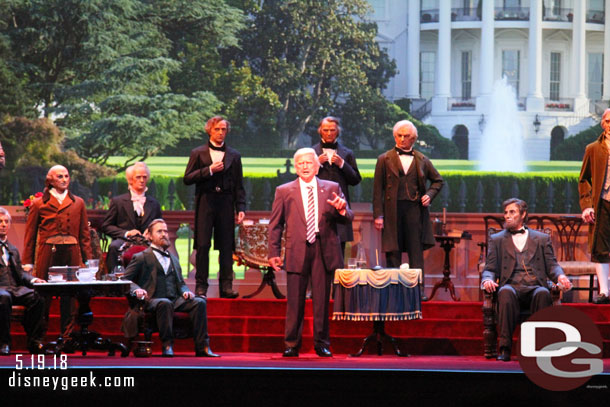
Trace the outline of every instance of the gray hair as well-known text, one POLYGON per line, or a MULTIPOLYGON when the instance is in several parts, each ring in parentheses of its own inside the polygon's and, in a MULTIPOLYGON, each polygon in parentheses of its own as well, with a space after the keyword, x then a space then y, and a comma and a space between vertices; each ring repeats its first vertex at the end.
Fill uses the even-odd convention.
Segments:
POLYGON ((136 168, 143 168, 146 170, 148 178, 150 178, 150 171, 146 163, 142 162, 135 162, 134 164, 130 166, 126 169, 125 174, 127 180, 130 181, 136 168))
POLYGON ((12 222, 12 218, 8 210, 3 207, 0 207, 0 216, 7 216, 9 220, 9 222, 12 222))
POLYGON ((418 132, 416 127, 411 121, 407 120, 401 120, 396 123, 393 127, 393 134, 397 134, 395 133, 400 129, 404 127, 408 127, 412 128, 415 132, 416 137, 418 134, 418 132))
POLYGON ((309 147, 305 147, 307 148, 301 148, 297 150, 294 154, 293 159, 296 165, 297 157, 308 154, 312 154, 317 162, 318 156, 314 149, 309 147))

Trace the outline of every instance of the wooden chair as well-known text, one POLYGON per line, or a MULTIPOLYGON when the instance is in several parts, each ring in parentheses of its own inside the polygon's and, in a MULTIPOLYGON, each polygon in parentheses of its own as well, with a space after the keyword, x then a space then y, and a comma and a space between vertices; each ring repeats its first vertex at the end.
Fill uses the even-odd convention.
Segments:
MULTIPOLYGON (((497 357, 497 322, 498 310, 497 291, 493 293, 489 293, 482 289, 480 291, 483 298, 483 304, 482 308, 483 318, 483 334, 484 356, 489 359, 497 357)), ((479 277, 480 283, 482 278, 482 273, 484 269, 487 252, 488 244, 490 236, 502 230, 504 221, 502 216, 492 215, 484 216, 485 232, 485 241, 478 244, 481 249, 481 252, 478 264, 479 277)), ((537 216, 530 216, 528 219, 528 227, 534 226, 535 229, 540 229, 551 236, 551 228, 542 228, 543 224, 543 217, 537 216)), ((553 282, 547 281, 554 305, 560 305, 560 290, 553 282)), ((529 309, 523 309, 520 316, 521 321, 526 320, 531 314, 529 309)))
POLYGON ((588 261, 576 261, 575 251, 580 230, 583 224, 583 222, 580 216, 562 216, 558 217, 542 216, 541 218, 543 222, 552 224, 559 239, 559 248, 557 255, 560 265, 568 277, 573 276, 578 277, 585 276, 589 276, 589 283, 588 287, 573 287, 572 290, 579 291, 588 291, 588 301, 593 302, 593 293, 596 289, 594 282, 594 278, 596 275, 596 270, 595 263, 588 261))

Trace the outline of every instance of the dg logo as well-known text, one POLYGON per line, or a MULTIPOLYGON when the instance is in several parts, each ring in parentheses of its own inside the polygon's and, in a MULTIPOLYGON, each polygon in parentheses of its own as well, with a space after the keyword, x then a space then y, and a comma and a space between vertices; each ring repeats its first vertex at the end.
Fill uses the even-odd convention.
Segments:
POLYGON ((581 311, 568 306, 542 308, 521 325, 519 364, 528 378, 537 385, 548 390, 557 391, 568 391, 581 386, 593 376, 603 372, 603 342, 599 330, 590 317, 581 311))

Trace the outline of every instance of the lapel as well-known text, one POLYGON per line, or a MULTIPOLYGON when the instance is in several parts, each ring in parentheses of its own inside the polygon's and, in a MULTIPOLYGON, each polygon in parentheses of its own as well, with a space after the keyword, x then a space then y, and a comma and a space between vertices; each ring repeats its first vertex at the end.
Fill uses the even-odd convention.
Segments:
POLYGON ((132 193, 128 192, 123 196, 124 205, 126 209, 127 215, 129 218, 130 222, 132 225, 136 225, 136 217, 135 212, 133 208, 133 204, 131 200, 131 194, 132 193))
POLYGON ((321 143, 317 143, 312 147, 318 156, 322 154, 323 152, 321 145, 321 143))
POLYGON ((210 166, 212 163, 209 146, 206 142, 203 146, 200 156, 203 166, 210 166))
MULTIPOLYGON (((144 211, 143 224, 151 223, 149 222, 154 220, 150 218, 152 214, 153 203, 149 196, 147 194, 146 196, 146 200, 144 206, 144 211)), ((133 216, 135 217, 135 212, 136 211, 132 211, 134 214, 133 216)))
MULTIPOLYGON (((515 254, 516 248, 512 240, 512 236, 506 229, 502 232, 504 233, 503 238, 503 242, 502 246, 504 250, 503 251, 511 258, 513 263, 515 262, 515 254)), ((511 271, 512 273, 512 268, 511 271)))
POLYGON ((55 197, 52 197, 51 201, 53 201, 57 206, 56 207, 58 212, 62 211, 68 207, 74 202, 71 197, 70 194, 67 194, 62 203, 63 204, 59 204, 55 197))
POLYGON ((223 159, 224 165, 224 170, 222 171, 228 171, 233 162, 235 155, 232 149, 227 146, 225 141, 225 146, 226 146, 225 150, 225 154, 223 159))
POLYGON ((306 224, 305 208, 304 207, 300 189, 299 178, 294 181, 292 181, 289 187, 290 189, 290 193, 295 201, 297 202, 296 207, 299 214, 301 218, 303 223, 306 224))
POLYGON ((326 199, 329 199, 328 192, 321 183, 321 180, 316 177, 317 186, 318 210, 318 214, 317 221, 319 226, 322 215, 322 211, 323 203, 326 203, 326 199))
POLYGON ((400 169, 402 166, 398 154, 395 149, 394 149, 387 151, 385 159, 387 166, 390 170, 396 177, 400 177, 400 169))

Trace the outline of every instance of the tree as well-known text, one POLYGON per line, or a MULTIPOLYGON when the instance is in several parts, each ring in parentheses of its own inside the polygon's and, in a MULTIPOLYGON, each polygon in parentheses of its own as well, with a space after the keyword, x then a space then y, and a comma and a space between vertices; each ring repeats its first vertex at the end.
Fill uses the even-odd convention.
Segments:
POLYGON ((105 164, 110 155, 128 155, 122 169, 137 159, 143 159, 180 140, 191 138, 200 133, 203 120, 220 109, 221 103, 212 93, 199 89, 187 94, 174 93, 170 85, 170 76, 180 74, 182 62, 179 58, 180 33, 186 38, 196 33, 207 40, 209 49, 224 43, 231 45, 236 43, 235 34, 240 26, 227 24, 226 14, 240 15, 240 11, 228 8, 222 0, 170 1, 151 2, 144 0, 5 0, 7 13, 2 18, 5 35, 11 40, 15 71, 27 77, 29 92, 34 95, 40 109, 47 118, 53 113, 57 124, 67 133, 67 146, 98 163, 105 164))
POLYGON ((246 0, 241 2, 241 6, 250 18, 243 36, 242 53, 249 62, 253 72, 263 78, 263 84, 277 94, 281 105, 275 123, 285 148, 294 148, 305 129, 328 112, 336 111, 352 93, 366 93, 366 89, 372 86, 369 76, 374 74, 383 79, 376 84, 376 89, 382 89, 390 75, 377 71, 381 67, 389 70, 390 66, 382 64, 388 59, 375 41, 377 32, 376 25, 365 21, 370 10, 368 3, 364 0, 256 1, 246 0))

